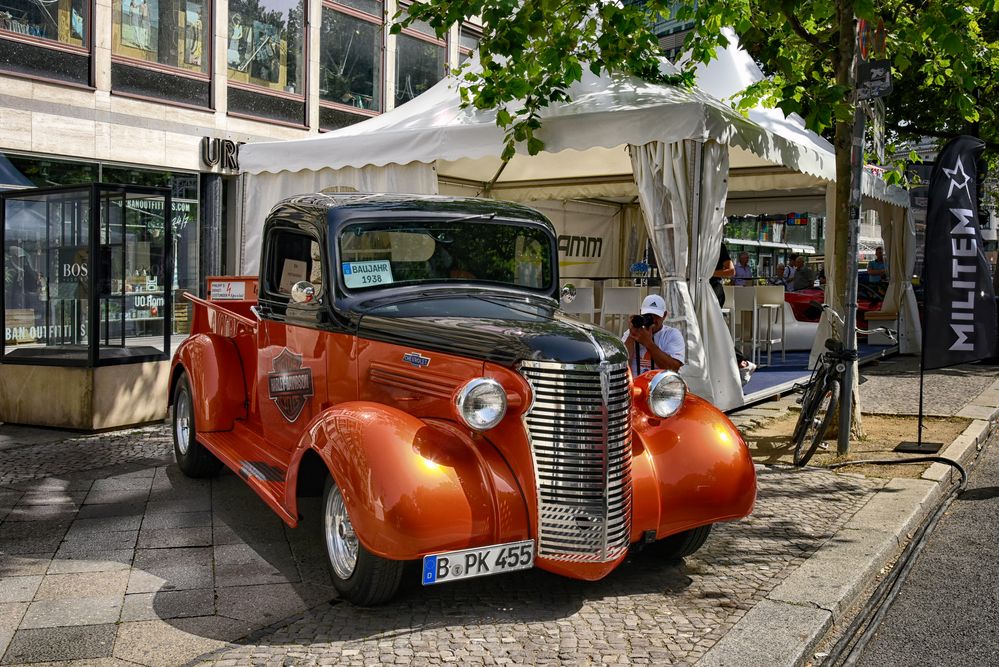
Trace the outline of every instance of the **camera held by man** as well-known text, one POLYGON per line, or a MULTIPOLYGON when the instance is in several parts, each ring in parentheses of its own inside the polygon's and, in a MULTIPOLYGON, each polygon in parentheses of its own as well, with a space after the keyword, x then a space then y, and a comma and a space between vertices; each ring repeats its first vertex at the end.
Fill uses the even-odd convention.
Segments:
POLYGON ((685 363, 685 342, 679 330, 664 325, 666 306, 663 297, 659 295, 649 295, 643 301, 640 314, 631 316, 629 329, 622 338, 629 350, 629 362, 632 371, 636 376, 649 370, 662 369, 677 371, 685 363))

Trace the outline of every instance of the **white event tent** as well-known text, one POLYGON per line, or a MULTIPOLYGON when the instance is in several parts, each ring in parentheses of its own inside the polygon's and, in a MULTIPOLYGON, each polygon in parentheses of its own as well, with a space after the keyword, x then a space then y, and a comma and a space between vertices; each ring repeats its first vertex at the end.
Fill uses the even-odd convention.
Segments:
MULTIPOLYGON (((709 284, 722 241, 726 200, 731 192, 754 192, 826 187, 834 178, 834 156, 827 143, 773 111, 760 110, 766 118, 746 118, 703 90, 684 90, 623 75, 594 75, 588 71, 568 92, 573 101, 548 108, 537 136, 545 142, 545 151, 534 157, 519 153, 506 164, 500 158, 504 136, 495 123, 496 112, 460 108, 456 79, 449 77, 401 107, 341 130, 299 140, 242 145, 239 160, 243 176, 241 270, 256 273, 263 220, 271 206, 288 195, 346 186, 362 192, 439 193, 442 183, 468 185, 471 194, 524 202, 575 199, 637 197, 663 278, 663 294, 675 323, 687 334, 687 363, 681 371, 692 390, 726 409, 743 403, 730 334, 709 284)), ((871 191, 887 203, 902 203, 893 193, 871 191)))

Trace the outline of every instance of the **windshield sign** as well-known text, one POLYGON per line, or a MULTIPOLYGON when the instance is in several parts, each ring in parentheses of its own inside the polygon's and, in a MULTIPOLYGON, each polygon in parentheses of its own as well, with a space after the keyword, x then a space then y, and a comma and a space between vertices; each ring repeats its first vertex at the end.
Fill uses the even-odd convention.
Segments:
POLYGON ((546 291, 551 290, 553 277, 551 237, 541 228, 497 221, 406 221, 350 224, 342 230, 339 238, 340 268, 344 284, 349 290, 358 291, 394 285, 407 285, 427 283, 483 283, 546 291))

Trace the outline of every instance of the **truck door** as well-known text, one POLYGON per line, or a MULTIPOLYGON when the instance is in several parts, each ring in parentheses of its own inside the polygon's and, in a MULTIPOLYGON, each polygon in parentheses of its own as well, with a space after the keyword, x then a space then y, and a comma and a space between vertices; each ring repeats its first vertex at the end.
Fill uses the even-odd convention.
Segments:
POLYGON ((327 401, 326 339, 331 335, 317 328, 324 318, 327 280, 320 238, 296 225, 269 227, 264 242, 259 303, 261 322, 258 331, 257 397, 255 402, 261 425, 261 434, 283 463, 294 449, 309 423, 327 401), (303 301, 303 287, 312 287, 312 297, 303 301))

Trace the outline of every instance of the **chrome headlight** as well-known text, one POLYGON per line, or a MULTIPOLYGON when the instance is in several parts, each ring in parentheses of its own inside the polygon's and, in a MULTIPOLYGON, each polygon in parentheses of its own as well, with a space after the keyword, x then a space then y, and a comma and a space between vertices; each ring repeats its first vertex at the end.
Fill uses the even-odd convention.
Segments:
POLYGON ((687 391, 685 381, 676 373, 672 371, 662 371, 653 377, 649 384, 648 397, 648 406, 653 413, 662 418, 670 417, 680 409, 684 402, 687 391))
POLYGON ((476 431, 484 431, 494 427, 504 418, 507 408, 507 400, 506 393, 502 386, 495 380, 487 378, 476 378, 465 384, 455 395, 455 404, 458 415, 472 429, 476 431))

